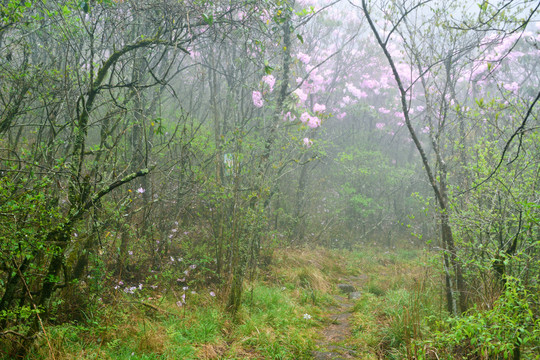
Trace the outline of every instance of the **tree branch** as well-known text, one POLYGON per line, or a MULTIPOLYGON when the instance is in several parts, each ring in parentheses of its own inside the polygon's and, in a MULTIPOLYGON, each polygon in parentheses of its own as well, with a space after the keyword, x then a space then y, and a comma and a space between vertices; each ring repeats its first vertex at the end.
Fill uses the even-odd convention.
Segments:
MULTIPOLYGON (((523 136, 523 132, 528 119, 531 114, 534 107, 540 98, 540 90, 536 97, 531 104, 528 109, 526 115, 523 120, 521 124, 515 131, 507 142, 504 148, 499 161, 494 170, 483 180, 469 189, 457 194, 461 195, 472 190, 476 189, 488 181, 496 174, 503 162, 506 154, 513 140, 517 136, 519 136, 520 142, 518 148, 518 153, 521 146, 521 141, 523 136)), ((508 163, 509 164, 516 160, 515 158, 508 163)))
POLYGON ((98 201, 104 196, 109 193, 116 188, 135 179, 135 178, 147 175, 151 171, 148 169, 143 169, 136 172, 132 173, 121 179, 114 182, 103 189, 96 193, 81 207, 74 213, 68 221, 66 225, 71 225, 76 221, 81 218, 84 213, 88 210, 98 201))

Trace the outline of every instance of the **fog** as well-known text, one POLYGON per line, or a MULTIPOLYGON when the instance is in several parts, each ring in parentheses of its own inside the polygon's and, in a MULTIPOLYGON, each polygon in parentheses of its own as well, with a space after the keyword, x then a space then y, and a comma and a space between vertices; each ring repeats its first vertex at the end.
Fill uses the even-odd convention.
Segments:
MULTIPOLYGON (((529 293, 538 292, 540 147, 538 111, 540 24, 539 4, 531 1, 482 2, 452 1, 173 1, 169 0, 109 1, 3 2, 0 6, 0 324, 7 356, 27 356, 34 337, 65 312, 59 323, 81 318, 85 308, 66 311, 61 304, 75 301, 74 292, 101 299, 105 287, 131 291, 156 285, 157 273, 174 286, 192 284, 218 292, 222 306, 232 315, 240 311, 247 283, 281 251, 322 248, 348 252, 371 248, 380 252, 404 249, 426 250, 437 257, 442 309, 454 317, 471 309, 492 307, 496 295, 488 301, 485 294, 504 294, 509 278, 529 293), (6 338, 9 331, 19 334, 16 340, 6 338)), ((519 359, 520 345, 514 346, 512 355, 519 359)))

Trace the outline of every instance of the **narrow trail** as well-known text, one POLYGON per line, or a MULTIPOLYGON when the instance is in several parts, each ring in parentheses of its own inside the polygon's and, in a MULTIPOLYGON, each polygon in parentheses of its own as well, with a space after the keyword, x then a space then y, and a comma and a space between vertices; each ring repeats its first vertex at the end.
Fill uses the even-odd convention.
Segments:
MULTIPOLYGON (((320 333, 321 337, 317 343, 317 349, 312 352, 313 359, 317 360, 338 359, 360 359, 354 350, 348 345, 348 341, 352 335, 351 330, 350 318, 351 318, 355 300, 349 298, 347 294, 333 295, 338 306, 333 306, 328 309, 327 321, 328 325, 323 328, 320 333)), ((341 280, 343 284, 352 285, 357 291, 361 291, 362 286, 369 280, 367 274, 353 277, 347 277, 341 280)))

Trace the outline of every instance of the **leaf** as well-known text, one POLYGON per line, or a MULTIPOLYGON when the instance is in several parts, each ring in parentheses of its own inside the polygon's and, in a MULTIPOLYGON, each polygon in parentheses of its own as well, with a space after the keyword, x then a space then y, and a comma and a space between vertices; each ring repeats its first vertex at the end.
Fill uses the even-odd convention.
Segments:
POLYGON ((299 34, 297 34, 297 37, 302 44, 304 43, 304 41, 303 37, 299 34))
POLYGON ((270 75, 274 69, 274 68, 268 65, 265 65, 265 66, 264 70, 267 75, 270 75))
POLYGON ((213 24, 214 20, 213 16, 211 13, 210 15, 206 14, 203 13, 202 16, 204 21, 210 26, 213 24))
POLYGON ((483 3, 478 5, 481 11, 485 12, 487 9, 488 5, 488 1, 483 1, 483 3))

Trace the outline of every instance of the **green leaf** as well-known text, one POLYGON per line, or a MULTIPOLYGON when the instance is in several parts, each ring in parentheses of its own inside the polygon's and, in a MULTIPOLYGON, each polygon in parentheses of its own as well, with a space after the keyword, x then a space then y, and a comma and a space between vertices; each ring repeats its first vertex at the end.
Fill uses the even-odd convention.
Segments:
POLYGON ((270 75, 274 69, 274 68, 268 65, 265 65, 265 66, 264 70, 267 75, 270 75))
POLYGON ((202 16, 203 20, 209 25, 211 26, 212 25, 214 20, 213 15, 209 14, 211 15, 205 14, 203 12, 202 16))
POLYGON ((299 34, 297 34, 297 37, 302 44, 304 43, 304 41, 303 37, 299 34))

